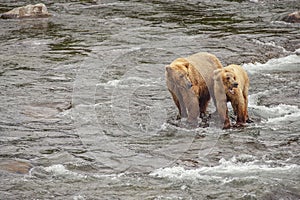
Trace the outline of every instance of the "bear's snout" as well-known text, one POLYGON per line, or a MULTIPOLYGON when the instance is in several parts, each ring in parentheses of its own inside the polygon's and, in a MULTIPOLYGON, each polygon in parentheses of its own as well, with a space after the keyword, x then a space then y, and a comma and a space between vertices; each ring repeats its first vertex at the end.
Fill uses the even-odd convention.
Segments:
POLYGON ((238 83, 236 82, 235 82, 231 85, 235 88, 239 87, 238 86, 238 83))

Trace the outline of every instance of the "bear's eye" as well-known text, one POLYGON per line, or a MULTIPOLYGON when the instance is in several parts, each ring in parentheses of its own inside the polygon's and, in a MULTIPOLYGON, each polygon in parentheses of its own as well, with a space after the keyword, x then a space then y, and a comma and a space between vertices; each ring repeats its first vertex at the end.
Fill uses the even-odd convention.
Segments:
POLYGON ((230 79, 230 77, 225 78, 229 81, 230 79))
POLYGON ((236 77, 234 77, 234 80, 236 80, 236 77))

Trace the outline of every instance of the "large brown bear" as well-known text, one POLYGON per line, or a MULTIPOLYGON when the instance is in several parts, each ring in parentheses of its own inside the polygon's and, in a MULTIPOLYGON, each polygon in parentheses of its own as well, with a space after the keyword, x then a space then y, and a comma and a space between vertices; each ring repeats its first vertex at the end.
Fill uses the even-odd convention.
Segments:
POLYGON ((179 111, 179 118, 187 118, 188 123, 193 125, 197 125, 197 118, 205 115, 208 104, 210 97, 214 97, 214 79, 213 81, 214 70, 223 68, 221 64, 217 57, 211 54, 207 53, 198 53, 185 58, 178 58, 172 62, 169 66, 166 66, 166 78, 167 86, 179 111))
POLYGON ((248 115, 248 99, 249 79, 247 74, 245 70, 241 66, 237 65, 230 65, 222 69, 218 69, 214 71, 214 88, 215 98, 217 99, 216 104, 217 110, 219 114, 224 122, 223 128, 228 128, 231 126, 228 114, 227 102, 230 101, 234 112, 237 117, 236 122, 237 126, 241 125, 247 122, 251 122, 248 115))

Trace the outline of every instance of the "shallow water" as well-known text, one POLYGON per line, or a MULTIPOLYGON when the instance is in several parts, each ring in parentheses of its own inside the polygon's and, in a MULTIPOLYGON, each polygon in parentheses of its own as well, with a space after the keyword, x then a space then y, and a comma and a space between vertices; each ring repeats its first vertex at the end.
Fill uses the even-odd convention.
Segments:
MULTIPOLYGON (((49 1, 45 2, 53 17, 48 19, 28 20, 1 20, 0 83, 1 98, 0 109, 0 149, 1 199, 300 199, 300 150, 299 146, 300 92, 300 59, 295 50, 300 49, 299 24, 281 23, 280 18, 300 7, 297 1, 207 1, 106 1, 49 1), (224 65, 231 63, 242 64, 249 74, 251 85, 249 93, 249 111, 254 123, 243 128, 224 130, 214 126, 212 119, 208 128, 185 129, 175 119, 178 112, 165 86, 164 67, 177 57, 189 55, 201 51, 214 53, 224 65), (9 164, 23 166, 22 170, 9 168, 9 164)), ((0 12, 31 3, 28 1, 0 1, 0 12)), ((214 107, 210 104, 209 110, 213 113, 214 107)))

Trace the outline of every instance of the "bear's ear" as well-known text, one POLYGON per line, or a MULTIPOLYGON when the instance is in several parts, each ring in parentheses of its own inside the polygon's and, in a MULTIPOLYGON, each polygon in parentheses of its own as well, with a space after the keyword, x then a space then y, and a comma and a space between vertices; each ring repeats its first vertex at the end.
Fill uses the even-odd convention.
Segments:
POLYGON ((222 71, 222 69, 218 69, 214 70, 214 75, 216 75, 222 71))
POLYGON ((221 76, 222 69, 216 69, 218 70, 214 70, 214 74, 213 79, 215 80, 219 80, 220 78, 220 74, 221 76))
POLYGON ((188 62, 189 61, 184 58, 180 58, 176 59, 177 63, 187 68, 188 70, 190 63, 188 62))
POLYGON ((172 70, 170 65, 166 65, 165 68, 166 71, 169 72, 171 71, 169 70, 172 70))
POLYGON ((184 63, 183 61, 183 65, 188 69, 190 65, 190 64, 186 59, 184 63))
POLYGON ((165 72, 167 76, 173 76, 175 71, 177 70, 173 70, 175 69, 170 65, 166 65, 165 68, 165 72))

